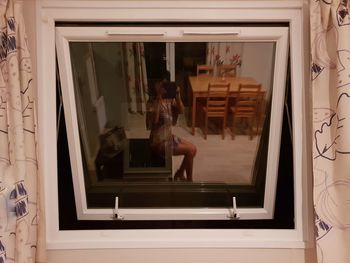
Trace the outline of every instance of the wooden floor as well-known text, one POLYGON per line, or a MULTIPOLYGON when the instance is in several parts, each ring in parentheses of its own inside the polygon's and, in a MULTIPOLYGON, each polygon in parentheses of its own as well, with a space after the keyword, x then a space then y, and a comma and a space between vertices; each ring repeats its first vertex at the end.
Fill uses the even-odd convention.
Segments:
MULTIPOLYGON (((204 139, 201 129, 197 128, 195 136, 190 133, 190 129, 186 124, 185 115, 181 115, 176 126, 173 127, 173 133, 181 138, 191 142, 197 147, 197 154, 194 161, 194 165, 193 178, 194 182, 216 182, 240 185, 246 185, 251 183, 252 179, 252 168, 260 136, 255 137, 250 141, 248 134, 238 133, 233 141, 229 129, 226 130, 226 135, 224 141, 221 137, 221 134, 213 132, 207 136, 207 140, 204 139)), ((150 132, 145 129, 145 120, 143 115, 137 114, 129 114, 129 128, 126 132, 128 138, 147 138, 150 132)), ((178 168, 182 160, 182 156, 173 156, 173 174, 178 168)))

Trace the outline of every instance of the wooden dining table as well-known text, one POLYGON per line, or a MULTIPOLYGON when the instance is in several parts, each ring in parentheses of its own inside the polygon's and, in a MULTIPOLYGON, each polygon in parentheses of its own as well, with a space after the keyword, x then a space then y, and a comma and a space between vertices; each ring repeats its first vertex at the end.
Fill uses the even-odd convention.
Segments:
POLYGON ((230 83, 230 87, 229 96, 233 98, 237 96, 239 84, 257 84, 257 82, 254 78, 250 77, 217 77, 202 75, 197 76, 190 76, 189 81, 192 98, 192 117, 191 122, 192 134, 195 135, 196 116, 197 102, 197 98, 204 98, 207 96, 208 88, 208 83, 226 82, 230 83))

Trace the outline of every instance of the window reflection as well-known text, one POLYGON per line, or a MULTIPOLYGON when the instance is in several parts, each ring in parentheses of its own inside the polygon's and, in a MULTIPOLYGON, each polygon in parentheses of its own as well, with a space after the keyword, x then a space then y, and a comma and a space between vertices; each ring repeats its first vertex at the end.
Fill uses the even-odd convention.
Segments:
POLYGON ((96 42, 71 42, 70 46, 78 120, 86 180, 94 184, 146 182, 157 183, 191 183, 243 185, 252 185, 255 181, 254 174, 259 146, 262 132, 269 133, 266 112, 271 96, 272 87, 275 44, 271 42, 211 43, 170 43, 150 42, 146 43, 96 42), (208 99, 208 87, 217 84, 222 86, 227 83, 229 87, 228 95, 223 96, 227 104, 224 108, 224 115, 217 113, 223 107, 218 90, 214 94, 212 103, 208 99), (260 88, 248 92, 244 87, 256 87, 260 88), (205 66, 202 72, 198 71, 200 64, 205 66), (209 109, 214 107, 214 113, 209 114, 209 109), (240 110, 237 102, 242 99, 240 110), (241 94, 237 93, 241 86, 241 94))

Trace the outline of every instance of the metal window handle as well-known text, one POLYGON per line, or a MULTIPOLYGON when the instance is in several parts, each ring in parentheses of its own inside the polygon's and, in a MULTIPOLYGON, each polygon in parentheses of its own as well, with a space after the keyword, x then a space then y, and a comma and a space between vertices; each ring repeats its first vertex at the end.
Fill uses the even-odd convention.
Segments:
POLYGON ((121 216, 118 210, 119 208, 119 199, 117 195, 115 198, 115 206, 113 215, 113 219, 118 220, 122 220, 125 218, 122 215, 121 216))
POLYGON ((235 220, 240 219, 240 215, 237 210, 236 197, 233 197, 232 200, 233 206, 230 210, 229 208, 229 215, 227 217, 230 219, 235 220))

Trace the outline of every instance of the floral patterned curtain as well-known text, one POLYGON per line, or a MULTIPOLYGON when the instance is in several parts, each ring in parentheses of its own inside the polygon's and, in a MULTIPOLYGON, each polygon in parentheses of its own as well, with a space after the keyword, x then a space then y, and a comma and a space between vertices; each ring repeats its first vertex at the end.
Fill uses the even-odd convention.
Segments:
POLYGON ((223 43, 211 42, 207 44, 207 49, 206 64, 209 65, 230 64, 237 65, 241 66, 241 61, 243 45, 242 43, 223 43))
POLYGON ((310 0, 310 16, 312 67, 311 66, 313 97, 313 130, 314 134, 313 149, 314 194, 315 222, 318 262, 327 263, 348 263, 350 259, 350 171, 350 116, 350 19, 349 12, 350 4, 348 0, 310 0))
POLYGON ((35 110, 35 102, 31 61, 26 38, 22 13, 22 3, 11 0, 0 0, 0 262, 40 262, 37 258, 38 204, 38 178, 36 149, 35 110))
POLYGON ((129 112, 134 113, 140 113, 144 114, 146 111, 146 103, 148 99, 148 91, 147 76, 145 59, 144 54, 144 47, 143 43, 126 43, 125 47, 126 51, 127 77, 127 81, 129 108, 129 112))

